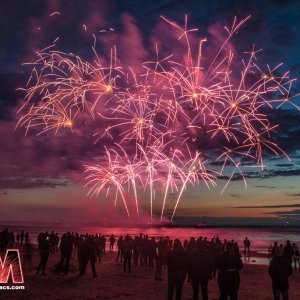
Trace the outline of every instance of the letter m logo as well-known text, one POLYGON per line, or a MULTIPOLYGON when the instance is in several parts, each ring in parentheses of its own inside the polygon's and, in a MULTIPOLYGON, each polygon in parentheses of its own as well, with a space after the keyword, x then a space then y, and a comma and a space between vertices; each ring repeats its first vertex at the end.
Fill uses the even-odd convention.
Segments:
POLYGON ((14 284, 24 284, 24 280, 23 275, 22 268, 19 251, 18 249, 7 249, 5 256, 3 261, 0 255, 0 284, 7 284, 10 277, 10 275, 14 284))

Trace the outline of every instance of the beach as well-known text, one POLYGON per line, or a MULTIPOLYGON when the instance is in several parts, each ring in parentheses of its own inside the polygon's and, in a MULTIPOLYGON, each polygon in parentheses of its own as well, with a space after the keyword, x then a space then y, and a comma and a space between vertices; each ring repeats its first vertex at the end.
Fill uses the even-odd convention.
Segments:
MULTIPOLYGON (((25 290, 12 291, 2 290, 0 293, 0 299, 20 299, 24 300, 39 299, 54 299, 58 300, 67 299, 84 299, 88 300, 97 299, 114 299, 159 300, 167 299, 167 273, 165 269, 163 272, 163 281, 154 281, 154 269, 143 266, 132 266, 132 273, 123 273, 122 264, 115 262, 116 252, 111 252, 107 251, 106 255, 102 257, 102 262, 96 264, 98 278, 93 278, 90 266, 88 265, 86 275, 82 277, 78 277, 78 263, 77 258, 72 258, 71 263, 72 269, 67 276, 62 273, 58 275, 54 272, 54 265, 60 260, 60 253, 50 254, 46 270, 46 275, 36 274, 35 268, 39 262, 39 253, 35 247, 33 258, 33 269, 30 273, 25 258, 22 259, 25 285, 25 290)), ((271 280, 268 275, 268 265, 262 265, 254 264, 250 262, 244 262, 244 267, 241 271, 241 283, 239 291, 239 299, 248 300, 268 300, 273 299, 271 284, 271 280)), ((300 299, 300 270, 296 269, 290 278, 290 287, 289 294, 291 300, 300 299)), ((219 292, 216 277, 209 282, 209 299, 214 300, 218 300, 219 292)), ((192 299, 192 288, 190 283, 186 281, 184 285, 182 299, 185 300, 192 299)))

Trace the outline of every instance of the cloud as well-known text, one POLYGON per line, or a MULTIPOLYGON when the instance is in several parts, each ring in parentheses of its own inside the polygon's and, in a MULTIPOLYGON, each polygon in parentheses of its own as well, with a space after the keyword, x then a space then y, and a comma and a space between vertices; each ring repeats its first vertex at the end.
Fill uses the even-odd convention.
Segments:
POLYGON ((296 196, 296 197, 300 196, 300 193, 290 194, 288 192, 287 196, 292 196, 292 197, 296 196))
POLYGON ((295 209, 297 210, 287 211, 279 211, 269 212, 263 213, 267 215, 272 214, 280 215, 291 216, 297 216, 299 215, 300 217, 300 209, 295 209))
MULTIPOLYGON (((273 177, 280 177, 299 176, 300 174, 300 169, 293 169, 291 170, 272 170, 260 172, 259 171, 255 172, 251 171, 252 172, 246 172, 248 171, 243 172, 243 176, 239 173, 234 174, 231 179, 231 181, 239 181, 243 180, 243 177, 247 179, 265 179, 273 177)), ((231 176, 224 175, 222 175, 217 177, 218 179, 223 180, 229 180, 231 176)), ((257 186, 260 187, 265 187, 263 186, 257 186)))
POLYGON ((275 164, 275 166, 280 167, 291 167, 295 166, 292 164, 288 164, 283 163, 279 164, 275 164))
POLYGON ((260 185, 256 185, 255 187, 258 188, 262 188, 273 189, 277 188, 274 186, 260 185))
POLYGON ((269 205, 253 206, 238 206, 234 208, 244 209, 261 208, 294 208, 294 207, 298 208, 299 207, 300 209, 300 204, 292 204, 288 205, 282 204, 284 205, 269 205))
MULTIPOLYGON (((0 189, 21 189, 42 188, 54 188, 58 187, 67 186, 69 183, 69 181, 64 179, 44 178, 38 178, 18 177, 12 177, 8 178, 0 178, 0 189)), ((2 194, 7 194, 7 191, 2 194)))
POLYGON ((242 196, 239 194, 232 193, 228 195, 232 196, 231 197, 235 198, 239 198, 242 196))

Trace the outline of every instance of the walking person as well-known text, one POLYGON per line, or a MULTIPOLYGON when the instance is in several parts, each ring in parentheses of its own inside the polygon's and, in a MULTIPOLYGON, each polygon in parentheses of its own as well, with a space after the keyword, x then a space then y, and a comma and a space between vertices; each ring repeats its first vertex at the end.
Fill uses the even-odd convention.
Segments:
POLYGON ((289 285, 288 278, 293 272, 291 264, 288 257, 284 256, 284 250, 281 246, 276 249, 275 255, 277 255, 271 260, 268 271, 270 276, 272 280, 272 284, 274 300, 280 300, 280 295, 282 295, 282 299, 284 300, 288 300, 289 299, 288 294, 289 285))
POLYGON ((186 277, 188 266, 188 258, 187 254, 184 249, 180 240, 175 238, 173 248, 167 255, 166 260, 168 271, 168 300, 173 300, 174 289, 176 292, 176 300, 181 300, 183 283, 184 283, 186 277))

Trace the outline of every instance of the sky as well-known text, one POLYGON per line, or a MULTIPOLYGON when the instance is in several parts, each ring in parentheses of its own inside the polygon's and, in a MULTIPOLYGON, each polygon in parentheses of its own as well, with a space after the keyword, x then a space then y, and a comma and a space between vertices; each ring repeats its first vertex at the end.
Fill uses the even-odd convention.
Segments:
MULTIPOLYGON (((169 32, 162 23, 161 15, 182 25, 187 13, 190 26, 199 28, 199 37, 208 36, 215 44, 223 27, 232 24, 235 16, 240 20, 252 15, 233 38, 230 45, 239 53, 250 51, 254 44, 256 49, 263 49, 258 56, 258 64, 274 66, 282 62, 285 70, 290 70, 292 77, 300 77, 300 1, 267 0, 263 1, 195 1, 189 0, 133 1, 59 1, 55 0, 41 1, 2 0, 0 4, 0 132, 1 141, 0 152, 0 219, 4 222, 62 222, 98 224, 128 224, 123 207, 115 207, 113 197, 88 197, 83 172, 83 165, 97 161, 104 161, 102 145, 91 143, 94 132, 91 128, 74 130, 74 133, 61 131, 55 136, 49 132, 38 136, 30 131, 25 137, 25 130, 21 128, 15 129, 19 117, 16 113, 24 100, 24 92, 17 90, 26 84, 31 70, 25 63, 34 60, 35 52, 46 47, 59 37, 56 43, 56 50, 75 53, 92 62, 91 47, 94 41, 91 34, 96 36, 97 50, 105 58, 110 45, 116 45, 119 58, 123 63, 131 65, 138 70, 142 61, 146 61, 153 53, 153 42, 169 41, 169 32)), ((290 161, 281 155, 276 156, 266 153, 265 160, 266 168, 263 172, 246 170, 247 189, 239 176, 235 176, 224 192, 220 194, 227 178, 218 177, 217 187, 209 191, 203 184, 188 187, 184 193, 176 213, 178 222, 200 222, 204 219, 209 222, 225 224, 282 225, 287 221, 294 225, 300 225, 300 132, 299 113, 292 105, 285 105, 280 109, 267 111, 270 121, 280 126, 272 138, 290 157, 290 161)), ((139 199, 145 214, 150 209, 146 193, 140 190, 139 199)), ((158 191, 154 209, 159 216, 162 194, 158 191)), ((292 93, 299 94, 300 82, 295 81, 292 93)), ((180 51, 171 42, 164 51, 180 51)), ((177 194, 169 193, 168 203, 174 203, 177 194)), ((172 214, 171 206, 166 206, 166 214, 172 214)))

